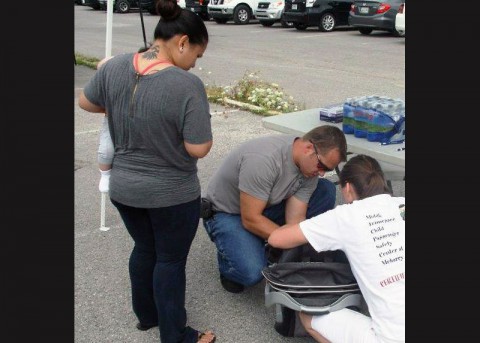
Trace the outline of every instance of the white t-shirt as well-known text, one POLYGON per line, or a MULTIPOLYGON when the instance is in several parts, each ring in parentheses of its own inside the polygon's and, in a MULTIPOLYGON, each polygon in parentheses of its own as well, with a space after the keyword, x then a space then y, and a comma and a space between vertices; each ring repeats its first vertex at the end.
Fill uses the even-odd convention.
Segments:
POLYGON ((394 340, 405 340, 405 223, 400 214, 399 205, 405 204, 405 198, 383 194, 352 202, 348 204, 340 205, 336 208, 300 223, 300 228, 308 241, 316 251, 333 250, 341 249, 347 256, 352 269, 367 304, 372 320, 372 327, 378 335, 394 340))

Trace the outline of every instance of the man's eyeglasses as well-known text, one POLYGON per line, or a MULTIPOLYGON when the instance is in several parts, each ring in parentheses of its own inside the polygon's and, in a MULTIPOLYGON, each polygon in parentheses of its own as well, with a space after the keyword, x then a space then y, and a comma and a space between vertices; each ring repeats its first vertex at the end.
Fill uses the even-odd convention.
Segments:
POLYGON ((334 170, 335 169, 331 169, 324 164, 323 164, 319 158, 319 155, 315 144, 310 140, 314 148, 315 154, 317 158, 318 163, 317 164, 317 168, 325 172, 329 172, 334 170))

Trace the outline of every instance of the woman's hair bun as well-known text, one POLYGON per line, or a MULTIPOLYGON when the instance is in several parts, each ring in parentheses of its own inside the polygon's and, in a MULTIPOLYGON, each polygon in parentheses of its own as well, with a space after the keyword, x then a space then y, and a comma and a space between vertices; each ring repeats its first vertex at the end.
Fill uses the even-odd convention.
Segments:
POLYGON ((176 0, 157 0, 156 3, 156 7, 157 13, 161 16, 163 20, 168 21, 174 20, 179 17, 182 11, 182 8, 178 5, 176 0))

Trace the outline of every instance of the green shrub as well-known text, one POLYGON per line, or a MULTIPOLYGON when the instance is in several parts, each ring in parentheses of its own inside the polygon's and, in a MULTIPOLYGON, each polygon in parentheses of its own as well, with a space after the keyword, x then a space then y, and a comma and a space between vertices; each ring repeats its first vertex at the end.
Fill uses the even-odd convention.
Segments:
POLYGON ((292 96, 288 96, 278 84, 267 82, 259 78, 259 72, 251 72, 247 71, 241 79, 232 86, 226 86, 222 87, 205 84, 209 100, 213 102, 223 103, 223 98, 227 98, 261 107, 264 110, 252 111, 258 114, 271 114, 292 112, 302 110, 305 106, 300 105, 295 102, 292 96))

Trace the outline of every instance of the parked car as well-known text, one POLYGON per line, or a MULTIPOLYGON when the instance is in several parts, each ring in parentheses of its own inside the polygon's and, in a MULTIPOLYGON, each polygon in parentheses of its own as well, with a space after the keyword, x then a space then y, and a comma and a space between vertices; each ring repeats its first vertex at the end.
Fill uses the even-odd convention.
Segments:
POLYGON ((299 30, 304 30, 308 27, 313 26, 318 26, 319 30, 325 32, 329 32, 333 30, 338 26, 343 25, 348 25, 349 10, 354 0, 340 0, 336 1, 326 0, 286 0, 284 12, 284 20, 286 21, 293 22, 293 26, 299 30))
POLYGON ((93 8, 95 10, 99 10, 100 8, 99 0, 77 0, 79 1, 78 3, 84 6, 87 6, 93 8))
POLYGON ((268 27, 273 25, 274 23, 279 22, 281 23, 282 27, 293 27, 293 23, 283 20, 283 15, 285 4, 285 0, 261 0, 258 5, 254 12, 254 16, 258 19, 261 25, 268 27))
POLYGON ((396 15, 395 24, 395 28, 400 34, 404 36, 405 34, 405 14, 406 16, 405 9, 405 3, 402 3, 399 7, 398 11, 396 15))
POLYGON ((223 24, 230 20, 233 20, 235 24, 248 24, 251 19, 255 18, 253 13, 253 9, 257 8, 259 0, 210 0, 210 2, 208 5, 208 13, 212 19, 213 18, 215 22, 219 24, 223 24))
MULTIPOLYGON (((113 6, 114 12, 122 13, 126 13, 130 12, 130 9, 135 8, 137 9, 140 8, 140 2, 143 9, 147 10, 150 14, 157 15, 155 4, 155 0, 113 0, 113 6)), ((98 0, 101 9, 106 11, 107 7, 107 0, 98 0)))
POLYGON ((182 8, 185 8, 194 12, 200 16, 203 20, 209 20, 210 17, 208 13, 208 8, 209 0, 185 0, 185 6, 182 8))
POLYGON ((351 8, 349 16, 349 22, 351 26, 358 28, 360 33, 366 35, 370 34, 374 30, 379 30, 388 31, 397 36, 401 36, 401 33, 396 30, 395 25, 395 21, 396 15, 400 6, 406 0, 369 0, 361 1, 355 0, 351 8))

